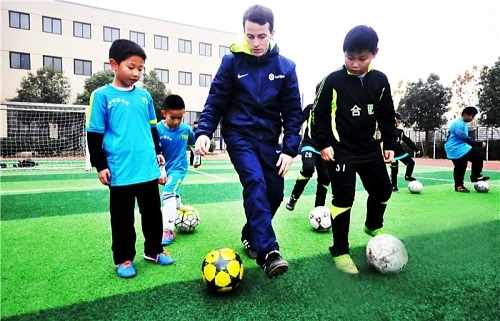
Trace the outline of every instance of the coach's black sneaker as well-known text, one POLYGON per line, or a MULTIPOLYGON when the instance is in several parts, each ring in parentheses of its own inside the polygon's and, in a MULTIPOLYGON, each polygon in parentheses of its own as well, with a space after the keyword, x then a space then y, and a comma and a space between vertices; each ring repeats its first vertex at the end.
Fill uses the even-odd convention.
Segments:
POLYGON ((410 176, 406 176, 403 178, 407 181, 415 181, 416 179, 414 177, 410 176))
POLYGON ((457 186, 459 187, 455 187, 455 191, 457 192, 464 193, 470 193, 470 190, 468 189, 464 186, 457 186))
POLYGON ((288 211, 293 211, 296 204, 297 200, 292 194, 289 200, 286 205, 286 209, 290 210, 288 211))
POLYGON ((257 252, 253 249, 248 241, 246 239, 242 241, 242 242, 244 246, 245 252, 250 259, 256 259, 257 257, 257 252))
POLYGON ((262 267, 265 273, 269 278, 273 278, 282 275, 288 271, 288 262, 281 258, 280 252, 275 250, 276 251, 272 251, 266 255, 265 262, 262 267))
POLYGON ((487 176, 480 175, 479 177, 475 178, 476 179, 471 178, 471 182, 475 183, 473 182, 484 181, 491 179, 489 178, 491 177, 487 176))

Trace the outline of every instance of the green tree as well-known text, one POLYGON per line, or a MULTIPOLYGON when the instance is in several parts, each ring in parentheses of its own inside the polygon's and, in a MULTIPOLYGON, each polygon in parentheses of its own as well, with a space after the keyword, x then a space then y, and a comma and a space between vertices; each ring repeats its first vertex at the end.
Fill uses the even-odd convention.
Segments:
POLYGON ((481 76, 480 80, 480 84, 482 87, 479 94, 479 98, 478 107, 481 113, 480 116, 479 121, 482 125, 494 127, 500 127, 500 56, 494 66, 490 67, 486 66, 483 68, 484 72, 481 76))
POLYGON ((425 142, 429 141, 429 133, 447 123, 444 115, 447 110, 447 106, 450 102, 452 94, 450 88, 445 87, 439 83, 440 77, 432 72, 425 83, 420 78, 418 82, 412 82, 407 88, 405 95, 401 99, 398 106, 398 111, 403 117, 405 125, 411 126, 420 131, 425 131, 425 142))
POLYGON ((67 103, 71 94, 71 87, 69 79, 64 76, 63 72, 59 71, 52 67, 42 67, 36 71, 36 75, 28 71, 28 75, 23 77, 20 84, 20 88, 16 89, 17 96, 11 99, 11 101, 23 102, 50 103, 63 104, 67 103))
POLYGON ((82 105, 88 105, 90 101, 90 97, 93 91, 105 85, 113 82, 114 76, 114 72, 111 70, 106 70, 104 71, 100 71, 87 78, 84 83, 84 90, 82 93, 78 94, 76 99, 75 104, 82 105))
POLYGON ((171 90, 167 89, 164 83, 160 81, 157 75, 156 71, 152 70, 148 74, 144 74, 143 85, 142 87, 147 90, 151 95, 154 101, 157 120, 159 121, 164 118, 161 114, 161 107, 165 97, 171 94, 171 90))

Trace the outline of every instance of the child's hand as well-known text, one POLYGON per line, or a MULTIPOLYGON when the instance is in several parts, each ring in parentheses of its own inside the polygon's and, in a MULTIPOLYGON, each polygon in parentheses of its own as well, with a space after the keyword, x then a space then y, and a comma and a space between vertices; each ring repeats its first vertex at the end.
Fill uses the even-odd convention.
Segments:
POLYGON ((390 150, 386 150, 385 152, 384 150, 384 161, 385 163, 389 163, 393 162, 394 156, 394 151, 390 150))
POLYGON ((108 168, 107 168, 99 172, 98 173, 98 177, 100 181, 103 185, 109 186, 111 184, 109 183, 111 176, 111 174, 108 168))
POLYGON ((421 153, 420 151, 417 151, 416 154, 417 157, 419 157, 421 153))
POLYGON ((158 179, 158 184, 163 185, 165 185, 167 180, 167 177, 165 169, 163 165, 161 166, 160 167, 160 177, 158 179))
POLYGON ((162 154, 158 154, 160 155, 157 155, 157 161, 160 166, 164 166, 165 164, 165 160, 162 154))

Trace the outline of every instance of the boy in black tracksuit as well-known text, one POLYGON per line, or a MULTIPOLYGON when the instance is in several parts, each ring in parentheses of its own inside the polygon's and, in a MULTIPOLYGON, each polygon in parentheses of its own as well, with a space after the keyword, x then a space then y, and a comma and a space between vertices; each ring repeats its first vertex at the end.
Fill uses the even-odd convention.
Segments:
POLYGON ((333 239, 333 246, 329 249, 336 267, 344 273, 357 274, 358 270, 351 258, 348 239, 351 209, 354 201, 356 186, 356 173, 358 174, 368 194, 364 232, 371 236, 382 234, 383 218, 387 203, 392 194, 389 177, 385 163, 393 162, 395 138, 394 121, 395 114, 389 82, 385 74, 370 67, 371 62, 378 52, 378 36, 372 28, 367 26, 357 26, 349 31, 345 38, 343 47, 344 55, 344 66, 325 77, 321 83, 313 108, 311 119, 311 135, 327 164, 333 195, 331 210, 333 239), (383 151, 374 136, 377 123, 382 136, 383 151))
MULTIPOLYGON (((302 194, 307 184, 313 175, 316 167, 317 175, 317 185, 315 203, 314 207, 323 206, 325 205, 326 198, 329 182, 328 172, 325 161, 321 158, 321 154, 318 150, 316 145, 309 136, 309 123, 304 132, 304 136, 302 141, 300 150, 302 162, 302 168, 293 188, 290 198, 286 205, 287 210, 293 211, 298 200, 302 194)), ((313 104, 310 104, 302 110, 302 123, 303 123, 309 120, 313 104)), ((319 88, 319 83, 317 88, 319 88)))
POLYGON ((393 192, 398 192, 397 180, 398 168, 398 161, 400 161, 406 165, 405 181, 412 181, 417 180, 411 176, 414 169, 415 163, 411 156, 403 149, 402 143, 404 143, 409 147, 415 151, 417 156, 419 156, 420 152, 418 148, 415 144, 410 138, 405 135, 403 129, 399 128, 402 122, 402 118, 400 114, 396 112, 395 116, 396 120, 396 128, 395 128, 397 136, 395 148, 395 152, 394 159, 390 166, 391 170, 391 183, 393 192))

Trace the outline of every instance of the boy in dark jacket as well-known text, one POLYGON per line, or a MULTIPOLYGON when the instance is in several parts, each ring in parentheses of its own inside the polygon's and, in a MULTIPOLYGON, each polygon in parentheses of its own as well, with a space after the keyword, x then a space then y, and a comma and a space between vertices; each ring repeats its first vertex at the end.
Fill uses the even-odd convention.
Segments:
POLYGON ((418 148, 415 144, 409 137, 405 135, 403 129, 400 127, 402 123, 402 116, 398 113, 395 114, 396 124, 396 128, 395 128, 397 136, 396 140, 395 151, 394 159, 390 166, 391 170, 391 183, 393 192, 397 192, 399 191, 397 182, 398 166, 399 161, 406 165, 405 181, 412 181, 417 180, 411 176, 414 169, 415 163, 411 156, 403 149, 402 143, 404 143, 409 147, 416 152, 416 156, 420 156, 420 152, 418 148))
POLYGON ((322 81, 313 108, 311 119, 311 135, 327 164, 333 195, 331 210, 332 221, 333 243, 330 250, 335 266, 344 273, 357 274, 358 270, 351 257, 348 239, 351 210, 354 200, 356 188, 356 174, 358 174, 368 194, 364 232, 371 236, 382 234, 383 218, 387 204, 392 194, 389 177, 385 163, 389 163, 393 160, 395 143, 394 118, 395 114, 389 82, 385 74, 371 68, 370 64, 378 52, 378 36, 371 27, 361 25, 353 28, 346 35, 343 46, 344 56, 344 66, 326 76, 322 81), (377 123, 382 136, 383 154, 379 143, 374 136, 377 123))

